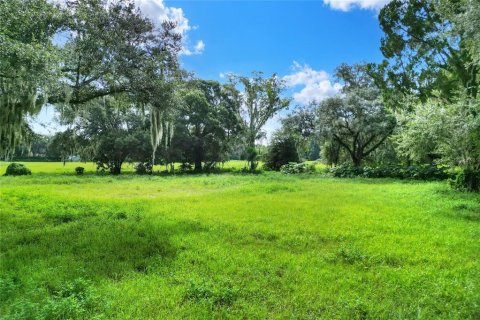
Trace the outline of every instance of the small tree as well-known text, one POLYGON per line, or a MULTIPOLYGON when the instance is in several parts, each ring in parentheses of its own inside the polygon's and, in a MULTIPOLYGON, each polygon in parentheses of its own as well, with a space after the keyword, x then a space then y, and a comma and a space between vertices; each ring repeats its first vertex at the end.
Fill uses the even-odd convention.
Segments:
POLYGON ((301 158, 313 160, 317 159, 319 155, 319 150, 317 140, 316 142, 315 127, 316 117, 314 109, 311 107, 306 108, 298 108, 292 113, 281 119, 281 128, 275 134, 276 137, 281 137, 284 139, 290 138, 294 139, 296 144, 298 153, 301 158))
POLYGON ((285 87, 284 82, 274 74, 269 78, 264 78, 262 72, 254 72, 252 78, 241 76, 232 75, 230 79, 233 85, 240 84, 243 88, 243 94, 240 96, 244 110, 244 123, 246 134, 246 143, 247 159, 249 163, 249 169, 253 171, 257 165, 257 154, 255 150, 255 141, 260 138, 262 129, 266 122, 274 116, 279 111, 288 107, 291 99, 282 98, 281 94, 285 87))
POLYGON ((272 170, 279 171, 282 166, 291 162, 299 162, 299 157, 297 151, 296 144, 294 139, 290 137, 291 138, 280 139, 273 142, 265 156, 265 168, 272 170))
POLYGON ((99 167, 105 167, 109 170, 111 174, 120 174, 122 166, 125 161, 139 161, 144 162, 149 160, 152 153, 149 141, 148 123, 144 119, 141 113, 132 108, 128 100, 123 97, 118 97, 117 99, 109 98, 105 98, 101 100, 96 100, 82 110, 81 115, 77 120, 77 125, 76 129, 82 158, 86 160, 91 160, 96 161, 99 167))
POLYGON ((54 159, 58 159, 63 162, 64 166, 69 156, 74 155, 77 150, 77 145, 74 132, 72 129, 68 129, 63 132, 57 132, 52 138, 48 146, 47 152, 48 156, 54 159))

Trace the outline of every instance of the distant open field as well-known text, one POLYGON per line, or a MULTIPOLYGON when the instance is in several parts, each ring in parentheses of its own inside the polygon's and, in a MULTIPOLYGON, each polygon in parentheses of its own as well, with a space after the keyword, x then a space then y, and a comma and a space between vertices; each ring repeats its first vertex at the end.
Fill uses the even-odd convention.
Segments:
MULTIPOLYGON (((72 174, 76 171, 74 169, 79 166, 85 168, 85 174, 94 174, 96 171, 96 164, 93 162, 65 162, 65 164, 61 162, 27 162, 17 161, 20 163, 27 165, 29 169, 31 169, 32 173, 45 174, 72 174)), ((226 171, 231 170, 240 170, 246 166, 246 161, 234 160, 220 165, 220 167, 226 171)), ((131 163, 125 163, 122 167, 122 173, 133 173, 135 164, 131 163)), ((0 162, 0 175, 3 175, 9 162, 0 162)), ((154 165, 154 171, 159 172, 166 170, 165 166, 161 165, 154 165)), ((177 170, 181 164, 175 164, 177 170)), ((323 165, 318 165, 319 169, 323 165)))
MULTIPOLYGON (((170 176, 137 176, 133 174, 96 176, 94 164, 26 163, 34 174, 24 177, 0 177, 0 319, 338 319, 480 319, 480 195, 452 191, 446 182, 413 182, 377 179, 332 179, 318 174, 291 176, 268 172, 254 175, 236 173, 170 176), (85 166, 87 173, 83 176, 75 176, 73 168, 78 165, 85 166)), ((243 161, 224 164, 241 169, 243 161)), ((0 174, 6 169, 1 163, 0 174)), ((134 170, 127 166, 125 172, 134 170)))

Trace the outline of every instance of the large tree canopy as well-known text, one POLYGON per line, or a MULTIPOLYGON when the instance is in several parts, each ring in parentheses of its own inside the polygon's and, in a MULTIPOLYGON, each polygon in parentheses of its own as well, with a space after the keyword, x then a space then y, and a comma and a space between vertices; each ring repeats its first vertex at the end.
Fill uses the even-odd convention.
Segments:
MULTIPOLYGON (((84 0, 68 1, 62 6, 56 6, 45 0, 13 0, 0 2, 0 71, 0 102, 2 110, 0 114, 0 153, 7 154, 28 130, 24 116, 38 112, 46 102, 59 106, 61 111, 68 109, 75 111, 94 99, 123 93, 130 95, 139 106, 150 108, 158 117, 172 106, 170 98, 173 94, 172 83, 179 75, 177 55, 181 48, 181 36, 176 31, 175 23, 167 21, 158 26, 143 16, 133 1, 115 0, 84 0)), ((151 131, 157 136, 161 135, 161 125, 151 131)))
POLYGON ((207 170, 217 163, 227 159, 227 154, 236 136, 241 133, 240 103, 237 90, 229 85, 222 85, 215 81, 197 80, 191 80, 179 91, 180 103, 177 113, 176 126, 178 128, 173 136, 173 141, 183 146, 183 158, 178 160, 185 162, 194 162, 196 172, 202 170, 202 162, 207 170))
POLYGON ((478 84, 479 66, 473 63, 471 52, 468 49, 468 40, 464 32, 460 32, 455 23, 464 8, 461 1, 429 0, 393 0, 380 11, 379 17, 380 25, 384 33, 381 43, 381 50, 386 59, 377 69, 379 75, 377 79, 388 102, 397 107, 401 96, 413 94, 424 101, 436 91, 440 93, 446 99, 450 98, 459 87, 467 91, 470 97, 476 97, 478 90, 478 84))
POLYGON ((360 166, 365 157, 369 155, 385 141, 392 133, 395 126, 395 118, 390 114, 387 111, 379 98, 379 92, 374 89, 364 88, 347 93, 345 97, 333 97, 325 100, 318 106, 319 122, 319 127, 323 136, 329 140, 332 139, 344 148, 350 156, 352 161, 355 166, 360 166))
POLYGON ((174 32, 175 24, 171 22, 164 22, 159 29, 147 18, 143 16, 133 1, 78 0, 68 3, 66 9, 70 18, 68 39, 64 47, 65 58, 62 68, 62 84, 66 87, 63 93, 50 99, 54 103, 65 102, 71 105, 80 105, 95 98, 118 93, 126 92, 139 95, 147 95, 159 78, 163 80, 169 71, 177 68, 176 55, 180 49, 181 36, 174 32))
POLYGON ((360 166, 365 158, 380 146, 392 133, 396 124, 395 118, 385 107, 382 101, 380 91, 372 85, 373 81, 368 74, 366 65, 341 65, 336 72, 338 78, 345 83, 342 96, 331 97, 321 102, 318 107, 318 126, 321 135, 328 144, 337 144, 346 150, 355 166, 360 166))

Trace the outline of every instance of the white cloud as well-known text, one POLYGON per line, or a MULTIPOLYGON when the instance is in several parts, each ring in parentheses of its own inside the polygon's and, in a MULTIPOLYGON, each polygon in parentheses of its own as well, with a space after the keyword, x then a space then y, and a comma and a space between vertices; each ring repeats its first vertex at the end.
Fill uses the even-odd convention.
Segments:
POLYGON ((196 44, 193 49, 190 49, 184 46, 179 54, 189 56, 193 55, 202 54, 205 48, 205 45, 203 41, 201 40, 199 40, 196 44))
POLYGON ((367 9, 374 10, 378 10, 392 0, 323 0, 324 3, 332 8, 332 9, 344 11, 349 11, 354 8, 367 9))
POLYGON ((189 20, 185 16, 182 8, 169 7, 165 5, 164 0, 137 0, 136 3, 140 9, 142 13, 154 22, 154 23, 159 24, 164 21, 167 20, 175 21, 177 24, 176 31, 184 36, 192 28, 189 24, 189 20))
POLYGON ((227 71, 225 72, 220 72, 219 74, 219 78, 224 79, 226 79, 231 78, 229 77, 235 73, 231 71, 227 71))
MULTIPOLYGON (((158 25, 166 20, 175 21, 177 24, 175 31, 185 36, 189 30, 199 28, 196 26, 190 26, 189 21, 185 16, 182 8, 170 7, 165 5, 164 0, 135 0, 135 5, 139 8, 143 15, 147 17, 153 22, 158 25)), ((66 4, 67 0, 47 0, 53 3, 57 3, 62 5, 66 4)), ((108 6, 109 1, 105 2, 108 6)))
POLYGON ((293 73, 283 77, 283 79, 288 87, 296 87, 303 86, 302 90, 293 93, 293 97, 296 102, 302 104, 306 104, 312 101, 320 101, 328 97, 334 96, 340 92, 341 88, 341 84, 333 82, 329 74, 322 70, 315 70, 306 64, 302 65, 295 61, 293 63, 293 73))
POLYGON ((192 49, 189 43, 188 31, 198 29, 198 26, 190 26, 189 22, 184 13, 182 8, 170 7, 165 5, 164 0, 137 0, 136 2, 143 14, 150 18, 155 23, 159 24, 166 20, 175 21, 177 24, 176 31, 182 35, 183 43, 183 48, 179 54, 189 56, 203 53, 205 46, 204 42, 200 39, 192 49))
POLYGON ((200 42, 199 40, 195 46, 195 50, 201 52, 204 50, 205 46, 204 42, 201 39, 200 42))

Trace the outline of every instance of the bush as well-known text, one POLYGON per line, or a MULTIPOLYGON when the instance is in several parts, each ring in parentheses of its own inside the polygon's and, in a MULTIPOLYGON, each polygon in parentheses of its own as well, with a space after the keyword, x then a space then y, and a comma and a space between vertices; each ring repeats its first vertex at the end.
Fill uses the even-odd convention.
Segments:
POLYGON ((12 163, 7 167, 6 171, 5 176, 11 175, 11 176, 30 175, 31 175, 31 170, 26 167, 25 165, 18 163, 12 163))
POLYGON ((450 184, 453 188, 457 190, 463 191, 480 192, 480 170, 464 169, 458 173, 453 180, 450 180, 450 184))
POLYGON ((79 175, 83 175, 84 171, 84 167, 79 167, 81 166, 75 168, 75 170, 76 174, 79 175))
POLYGON ((278 140, 273 143, 265 155, 264 162, 265 160, 264 166, 266 169, 278 171, 282 166, 292 162, 298 162, 299 158, 296 147, 295 142, 292 138, 285 138, 287 139, 278 140))
POLYGON ((395 165, 372 167, 357 167, 349 165, 344 165, 332 168, 328 171, 335 177, 357 177, 359 176, 369 178, 390 178, 403 179, 426 180, 443 180, 449 178, 448 167, 438 167, 433 165, 419 166, 409 166, 407 167, 395 165))
POLYGON ((361 167, 357 167, 349 165, 340 165, 342 166, 337 166, 330 169, 329 172, 335 177, 343 177, 341 178, 348 177, 352 177, 359 176, 363 174, 363 170, 361 167))
POLYGON ((135 167, 135 173, 141 175, 147 174, 151 174, 153 171, 153 167, 151 163, 149 162, 143 162, 145 163, 139 162, 135 167))
POLYGON ((313 173, 315 170, 314 165, 310 165, 306 163, 290 163, 283 165, 280 169, 281 172, 285 174, 292 174, 309 173, 313 173))

